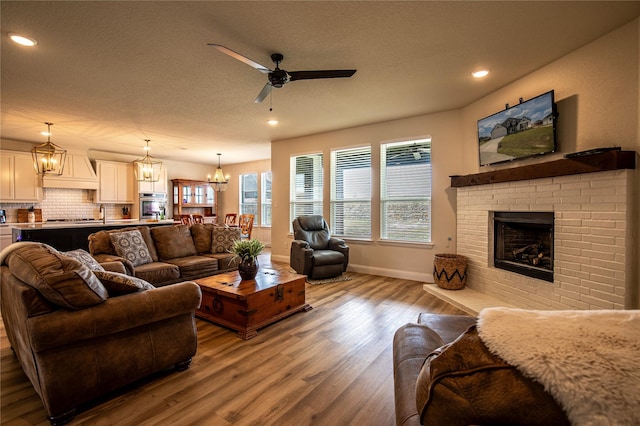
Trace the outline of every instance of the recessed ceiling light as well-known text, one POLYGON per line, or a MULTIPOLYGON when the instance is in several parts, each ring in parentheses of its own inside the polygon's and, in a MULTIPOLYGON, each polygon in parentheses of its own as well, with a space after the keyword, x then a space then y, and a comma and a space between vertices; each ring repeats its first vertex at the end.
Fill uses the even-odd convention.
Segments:
POLYGON ((268 119, 268 124, 272 126, 274 126, 278 124, 278 120, 274 119, 270 119, 269 121, 268 119))
POLYGON ((30 47, 37 45, 37 40, 27 36, 14 33, 10 33, 8 34, 11 40, 20 45, 30 47))
POLYGON ((486 76, 489 74, 489 70, 485 69, 481 69, 481 70, 474 71, 471 75, 476 78, 481 78, 486 76))

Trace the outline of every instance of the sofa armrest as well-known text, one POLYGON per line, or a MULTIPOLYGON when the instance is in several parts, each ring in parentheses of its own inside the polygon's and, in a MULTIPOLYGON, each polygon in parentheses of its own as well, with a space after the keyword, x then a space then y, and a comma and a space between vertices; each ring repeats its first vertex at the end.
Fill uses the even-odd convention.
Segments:
POLYGON ((330 237, 328 245, 329 249, 336 251, 338 251, 342 253, 344 257, 343 266, 343 272, 346 271, 349 261, 349 247, 344 240, 334 237, 330 237))
POLYGON ((119 272, 127 274, 127 275, 134 276, 134 267, 132 263, 128 260, 122 257, 110 254, 98 254, 96 255, 92 255, 95 260, 99 263, 107 270, 115 272, 119 272), (115 262, 122 264, 122 268, 117 267, 109 264, 115 262), (124 273, 121 270, 111 269, 107 268, 113 268, 124 269, 124 273))
POLYGON ((108 262, 103 262, 99 264, 107 271, 111 272, 115 272, 127 275, 127 270, 125 266, 122 262, 118 261, 112 261, 108 262))
POLYGON ((89 308, 78 310, 72 310, 62 309, 49 314, 32 317, 27 320, 31 336, 31 345, 34 351, 41 351, 79 341, 112 334, 172 317, 190 313, 194 316, 194 312, 201 302, 201 289, 195 282, 188 281, 167 286, 110 298, 103 303, 89 308))
POLYGON ((293 240, 291 245, 290 254, 290 265, 297 273, 307 275, 311 274, 313 251, 308 242, 301 240, 293 240))

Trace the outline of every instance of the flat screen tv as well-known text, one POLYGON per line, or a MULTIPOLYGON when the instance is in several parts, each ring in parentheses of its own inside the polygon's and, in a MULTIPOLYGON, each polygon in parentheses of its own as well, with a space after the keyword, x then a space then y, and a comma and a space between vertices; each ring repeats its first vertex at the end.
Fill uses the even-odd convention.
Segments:
POLYGON ((556 112, 554 100, 554 90, 545 93, 501 111, 478 121, 479 160, 481 166, 516 160, 554 152, 556 148, 556 112))

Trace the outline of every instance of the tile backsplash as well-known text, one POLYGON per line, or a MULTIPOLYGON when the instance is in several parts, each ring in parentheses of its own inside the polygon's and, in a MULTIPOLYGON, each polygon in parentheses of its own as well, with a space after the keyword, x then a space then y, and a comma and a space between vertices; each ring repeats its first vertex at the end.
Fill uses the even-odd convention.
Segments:
MULTIPOLYGON (((95 190, 76 189, 50 188, 43 188, 43 200, 38 203, 0 203, 0 209, 6 210, 7 218, 7 222, 17 222, 17 210, 32 207, 42 209, 42 215, 44 220, 51 219, 84 219, 88 218, 99 219, 99 203, 94 203, 95 190)), ((122 218, 122 207, 126 205, 105 204, 106 211, 108 219, 117 219, 122 218)))

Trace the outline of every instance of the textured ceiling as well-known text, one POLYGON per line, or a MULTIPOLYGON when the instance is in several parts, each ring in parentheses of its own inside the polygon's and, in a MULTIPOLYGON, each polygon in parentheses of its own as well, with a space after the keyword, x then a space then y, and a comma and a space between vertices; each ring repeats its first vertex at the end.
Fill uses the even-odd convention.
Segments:
POLYGON ((607 33, 640 15, 640 1, 506 2, 412 1, 408 2, 222 1, 175 2, 167 1, 1 1, 1 138, 43 143, 44 121, 54 122, 52 140, 65 147, 80 147, 143 156, 144 139, 151 139, 152 156, 215 165, 219 151, 225 164, 269 158, 271 141, 463 107, 607 33), (290 82, 259 105, 253 101, 266 82, 266 75, 206 45, 217 42, 271 68, 270 53, 281 52, 285 58, 280 67, 289 71, 356 68, 353 78, 290 82), (38 39, 39 45, 28 49, 9 42, 7 32, 24 33, 38 39), (478 82, 470 77, 470 71, 482 66, 492 69, 490 76, 478 82), (265 121, 276 117, 281 124, 271 128, 265 121))

